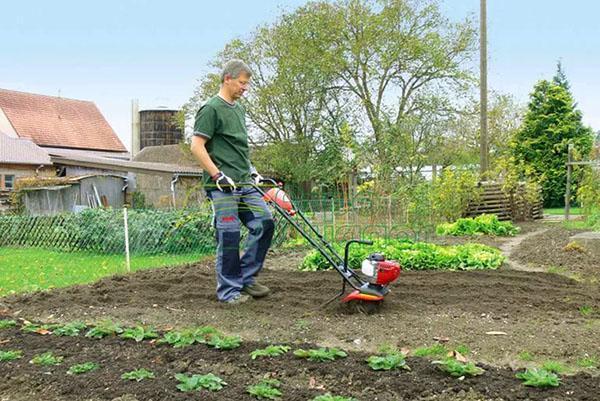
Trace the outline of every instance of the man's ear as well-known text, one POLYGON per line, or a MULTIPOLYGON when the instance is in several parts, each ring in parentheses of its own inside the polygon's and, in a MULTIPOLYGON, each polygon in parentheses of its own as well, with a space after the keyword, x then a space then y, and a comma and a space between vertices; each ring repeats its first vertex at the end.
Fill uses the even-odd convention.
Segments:
POLYGON ((232 78, 230 74, 226 74, 223 79, 223 83, 229 82, 228 81, 232 78))

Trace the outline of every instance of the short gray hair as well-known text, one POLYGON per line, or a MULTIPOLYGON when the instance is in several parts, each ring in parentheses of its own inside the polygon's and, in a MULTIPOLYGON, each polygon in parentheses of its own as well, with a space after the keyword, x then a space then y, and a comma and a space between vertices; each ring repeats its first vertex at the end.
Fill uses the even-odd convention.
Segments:
POLYGON ((243 72, 251 76, 252 72, 250 68, 246 63, 239 59, 232 59, 225 64, 221 73, 221 83, 224 83, 225 76, 229 75, 231 78, 235 79, 239 77, 242 72, 243 72))

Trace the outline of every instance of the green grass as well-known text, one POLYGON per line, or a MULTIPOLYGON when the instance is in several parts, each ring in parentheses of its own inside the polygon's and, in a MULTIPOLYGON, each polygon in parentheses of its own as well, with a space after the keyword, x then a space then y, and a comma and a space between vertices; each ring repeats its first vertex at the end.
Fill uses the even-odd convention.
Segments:
MULTIPOLYGON (((80 252, 74 253, 65 253, 36 248, 6 248, 0 248, 0 297, 15 293, 20 293, 67 286, 77 284, 86 284, 114 274, 127 272, 123 255, 100 255, 80 252)), ((131 257, 131 271, 196 262, 207 256, 199 253, 189 253, 191 254, 170 255, 136 256, 131 257)))
MULTIPOLYGON (((564 208, 544 208, 543 211, 544 214, 553 215, 564 215, 565 211, 564 212, 564 208)), ((580 207, 571 207, 570 210, 570 215, 581 215, 582 211, 580 207)))

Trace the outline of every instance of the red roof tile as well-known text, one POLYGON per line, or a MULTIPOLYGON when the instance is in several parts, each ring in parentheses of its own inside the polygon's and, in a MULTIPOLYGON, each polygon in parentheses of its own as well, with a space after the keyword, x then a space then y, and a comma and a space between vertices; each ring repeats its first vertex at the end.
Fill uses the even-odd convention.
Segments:
POLYGON ((0 106, 17 133, 22 138, 30 139, 39 146, 52 146, 69 148, 107 150, 112 151, 126 151, 126 149, 113 130, 93 102, 55 97, 0 89, 0 106))

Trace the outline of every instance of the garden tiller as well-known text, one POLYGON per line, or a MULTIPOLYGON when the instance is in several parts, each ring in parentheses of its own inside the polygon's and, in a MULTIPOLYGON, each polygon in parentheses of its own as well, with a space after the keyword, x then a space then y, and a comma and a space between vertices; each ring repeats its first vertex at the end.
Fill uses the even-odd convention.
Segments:
POLYGON ((353 244, 373 245, 372 241, 353 239, 346 242, 345 246, 344 259, 342 257, 293 203, 289 197, 275 181, 270 179, 260 181, 274 186, 265 192, 259 185, 251 184, 277 212, 291 224, 327 261, 343 278, 341 291, 323 305, 328 304, 346 293, 346 284, 354 290, 343 298, 342 302, 352 306, 356 310, 362 313, 371 314, 378 310, 386 294, 390 292, 389 284, 396 280, 400 273, 400 266, 397 262, 385 260, 384 255, 377 253, 370 254, 362 263, 360 271, 356 271, 349 268, 348 263, 349 248, 353 244), (305 230, 293 216, 298 216, 310 230, 305 230))

